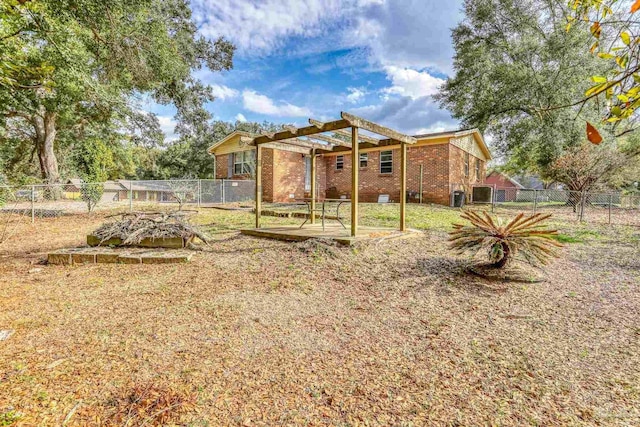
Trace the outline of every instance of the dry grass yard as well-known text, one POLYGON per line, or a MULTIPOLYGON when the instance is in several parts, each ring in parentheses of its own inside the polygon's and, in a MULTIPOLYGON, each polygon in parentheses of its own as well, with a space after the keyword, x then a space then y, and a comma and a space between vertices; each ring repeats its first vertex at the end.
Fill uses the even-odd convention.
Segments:
MULTIPOLYGON (((423 237, 344 248, 318 242, 286 243, 240 236, 234 230, 252 223, 251 213, 205 209, 195 219, 217 240, 184 265, 126 265, 42 266, 47 250, 82 245, 85 235, 105 220, 101 215, 66 217, 19 224, 12 239, 0 244, 0 330, 16 331, 0 345, 0 425, 135 425, 244 426, 303 425, 368 426, 475 425, 640 425, 640 229, 559 223, 565 245, 561 258, 544 269, 545 281, 502 283, 463 273, 468 260, 448 252, 445 232, 458 215, 451 209, 409 206, 407 225, 426 230, 423 237)), ((363 225, 396 225, 397 207, 362 206, 363 225)), ((295 223, 301 220, 265 218, 266 223, 295 223)))

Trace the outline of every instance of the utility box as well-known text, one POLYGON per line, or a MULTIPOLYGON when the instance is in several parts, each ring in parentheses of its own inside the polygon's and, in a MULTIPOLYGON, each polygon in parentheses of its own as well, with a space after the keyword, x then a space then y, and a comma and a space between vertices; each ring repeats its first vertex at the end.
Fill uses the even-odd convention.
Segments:
POLYGON ((465 198, 465 192, 460 190, 457 190, 452 193, 451 207, 456 207, 461 208, 464 206, 465 198))
POLYGON ((475 186, 472 190, 472 203, 486 203, 488 204, 492 202, 493 188, 489 186, 475 186))

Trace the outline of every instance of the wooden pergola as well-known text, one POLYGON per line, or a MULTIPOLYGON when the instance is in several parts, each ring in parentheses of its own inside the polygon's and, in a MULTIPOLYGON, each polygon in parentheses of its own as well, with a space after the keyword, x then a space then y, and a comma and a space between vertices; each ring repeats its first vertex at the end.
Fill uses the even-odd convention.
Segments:
POLYGON ((290 126, 281 131, 273 133, 264 132, 259 136, 253 138, 247 137, 241 137, 241 143, 256 146, 256 191, 255 228, 261 227, 262 190, 262 148, 270 148, 311 154, 311 216, 310 220, 311 224, 315 224, 316 185, 316 155, 331 152, 343 152, 352 156, 351 203, 351 225, 350 236, 355 237, 358 230, 359 170, 358 163, 360 155, 360 148, 389 145, 400 145, 400 231, 406 231, 406 204, 407 144, 415 144, 417 139, 348 113, 342 111, 340 120, 325 122, 309 119, 310 126, 298 128, 290 126), (359 133, 360 129, 384 137, 380 139, 359 133))

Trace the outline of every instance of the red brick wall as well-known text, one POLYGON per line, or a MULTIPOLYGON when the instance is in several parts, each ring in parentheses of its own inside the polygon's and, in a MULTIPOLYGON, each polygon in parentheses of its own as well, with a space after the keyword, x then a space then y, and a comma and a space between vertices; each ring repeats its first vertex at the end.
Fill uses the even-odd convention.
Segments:
POLYGON ((264 202, 274 202, 274 172, 273 167, 274 163, 273 161, 275 153, 274 149, 262 148, 262 182, 263 196, 262 198, 264 202))
POLYGON ((293 201, 304 197, 305 165, 304 155, 287 151, 275 150, 273 156, 274 160, 273 165, 273 202, 286 202, 293 201), (293 194, 294 198, 289 197, 293 194))
POLYGON ((464 168, 464 160, 466 152, 456 146, 450 144, 449 149, 450 153, 449 157, 450 173, 450 183, 455 186, 454 190, 460 189, 465 191, 468 199, 470 198, 472 185, 484 183, 486 174, 486 162, 481 160, 481 165, 479 177, 476 176, 476 162, 478 159, 474 156, 470 154, 469 157, 469 175, 465 177, 464 168))
MULTIPOLYGON (((409 200, 417 202, 420 188, 420 166, 423 166, 423 176, 422 189, 424 202, 449 204, 449 153, 448 144, 439 144, 407 148, 407 191, 415 193, 415 197, 409 200)), ((376 202, 380 194, 389 194, 392 201, 398 202, 400 198, 400 149, 393 149, 393 174, 380 174, 380 151, 368 151, 368 167, 360 169, 359 199, 363 202, 376 202)), ((335 168, 336 156, 326 156, 325 160, 327 171, 326 188, 335 187, 340 195, 350 196, 351 190, 351 154, 345 154, 344 169, 339 171, 335 168)))
MULTIPOLYGON (((469 177, 464 177, 464 151, 451 144, 437 144, 414 147, 407 147, 407 190, 415 196, 409 200, 417 203, 420 186, 420 166, 423 166, 422 196, 423 202, 449 205, 451 188, 454 183, 469 192, 472 184, 485 182, 486 162, 482 162, 479 181, 475 175, 475 157, 470 154, 469 177)), ((305 162, 303 154, 271 149, 263 149, 262 179, 263 183, 263 201, 268 202, 288 202, 310 195, 304 191, 305 171, 305 162), (292 193, 294 198, 289 198, 292 193)), ((364 202, 377 202, 379 194, 388 194, 392 202, 398 202, 400 198, 400 149, 393 149, 393 174, 380 174, 380 151, 368 151, 368 165, 360 170, 359 201, 364 202)), ((327 189, 335 187, 339 195, 351 196, 351 154, 344 154, 344 169, 336 170, 336 156, 318 156, 317 161, 317 179, 318 193, 321 197, 326 196, 327 189)), ((219 155, 216 178, 227 178, 228 155, 219 155)), ((249 179, 245 175, 233 179, 249 179)))
POLYGON ((449 158, 449 144, 439 144, 412 148, 408 148, 408 165, 407 186, 409 191, 419 192, 420 174, 420 165, 423 165, 422 200, 426 203, 449 204, 449 175, 450 171, 449 158))
MULTIPOLYGON (((248 180, 253 178, 249 175, 232 175, 230 178, 228 175, 228 166, 229 158, 233 154, 225 154, 221 155, 216 155, 216 174, 215 178, 218 179, 248 180)), ((267 151, 266 149, 262 152, 267 151)))

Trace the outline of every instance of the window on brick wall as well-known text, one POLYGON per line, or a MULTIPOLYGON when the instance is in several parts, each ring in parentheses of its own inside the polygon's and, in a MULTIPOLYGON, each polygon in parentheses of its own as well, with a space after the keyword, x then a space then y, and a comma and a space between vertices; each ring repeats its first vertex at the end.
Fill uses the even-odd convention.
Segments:
POLYGON ((476 159, 475 166, 476 179, 479 181, 481 180, 481 175, 482 163, 480 159, 476 159))
POLYGON ((361 154, 360 155, 359 164, 360 168, 366 168, 368 163, 368 153, 363 153, 361 154))
POLYGON ((470 169, 469 171, 470 164, 469 166, 470 158, 470 154, 465 152, 464 155, 464 176, 468 178, 469 177, 470 169))
POLYGON ((251 174, 255 163, 255 158, 254 151, 245 151, 241 152, 233 153, 233 162, 234 160, 233 169, 234 175, 240 175, 251 174))
POLYGON ((390 149, 389 151, 382 151, 380 154, 380 173, 389 174, 393 172, 393 153, 390 149))
POLYGON ((342 155, 338 155, 340 156, 336 156, 336 170, 340 170, 344 169, 344 156, 342 155))

